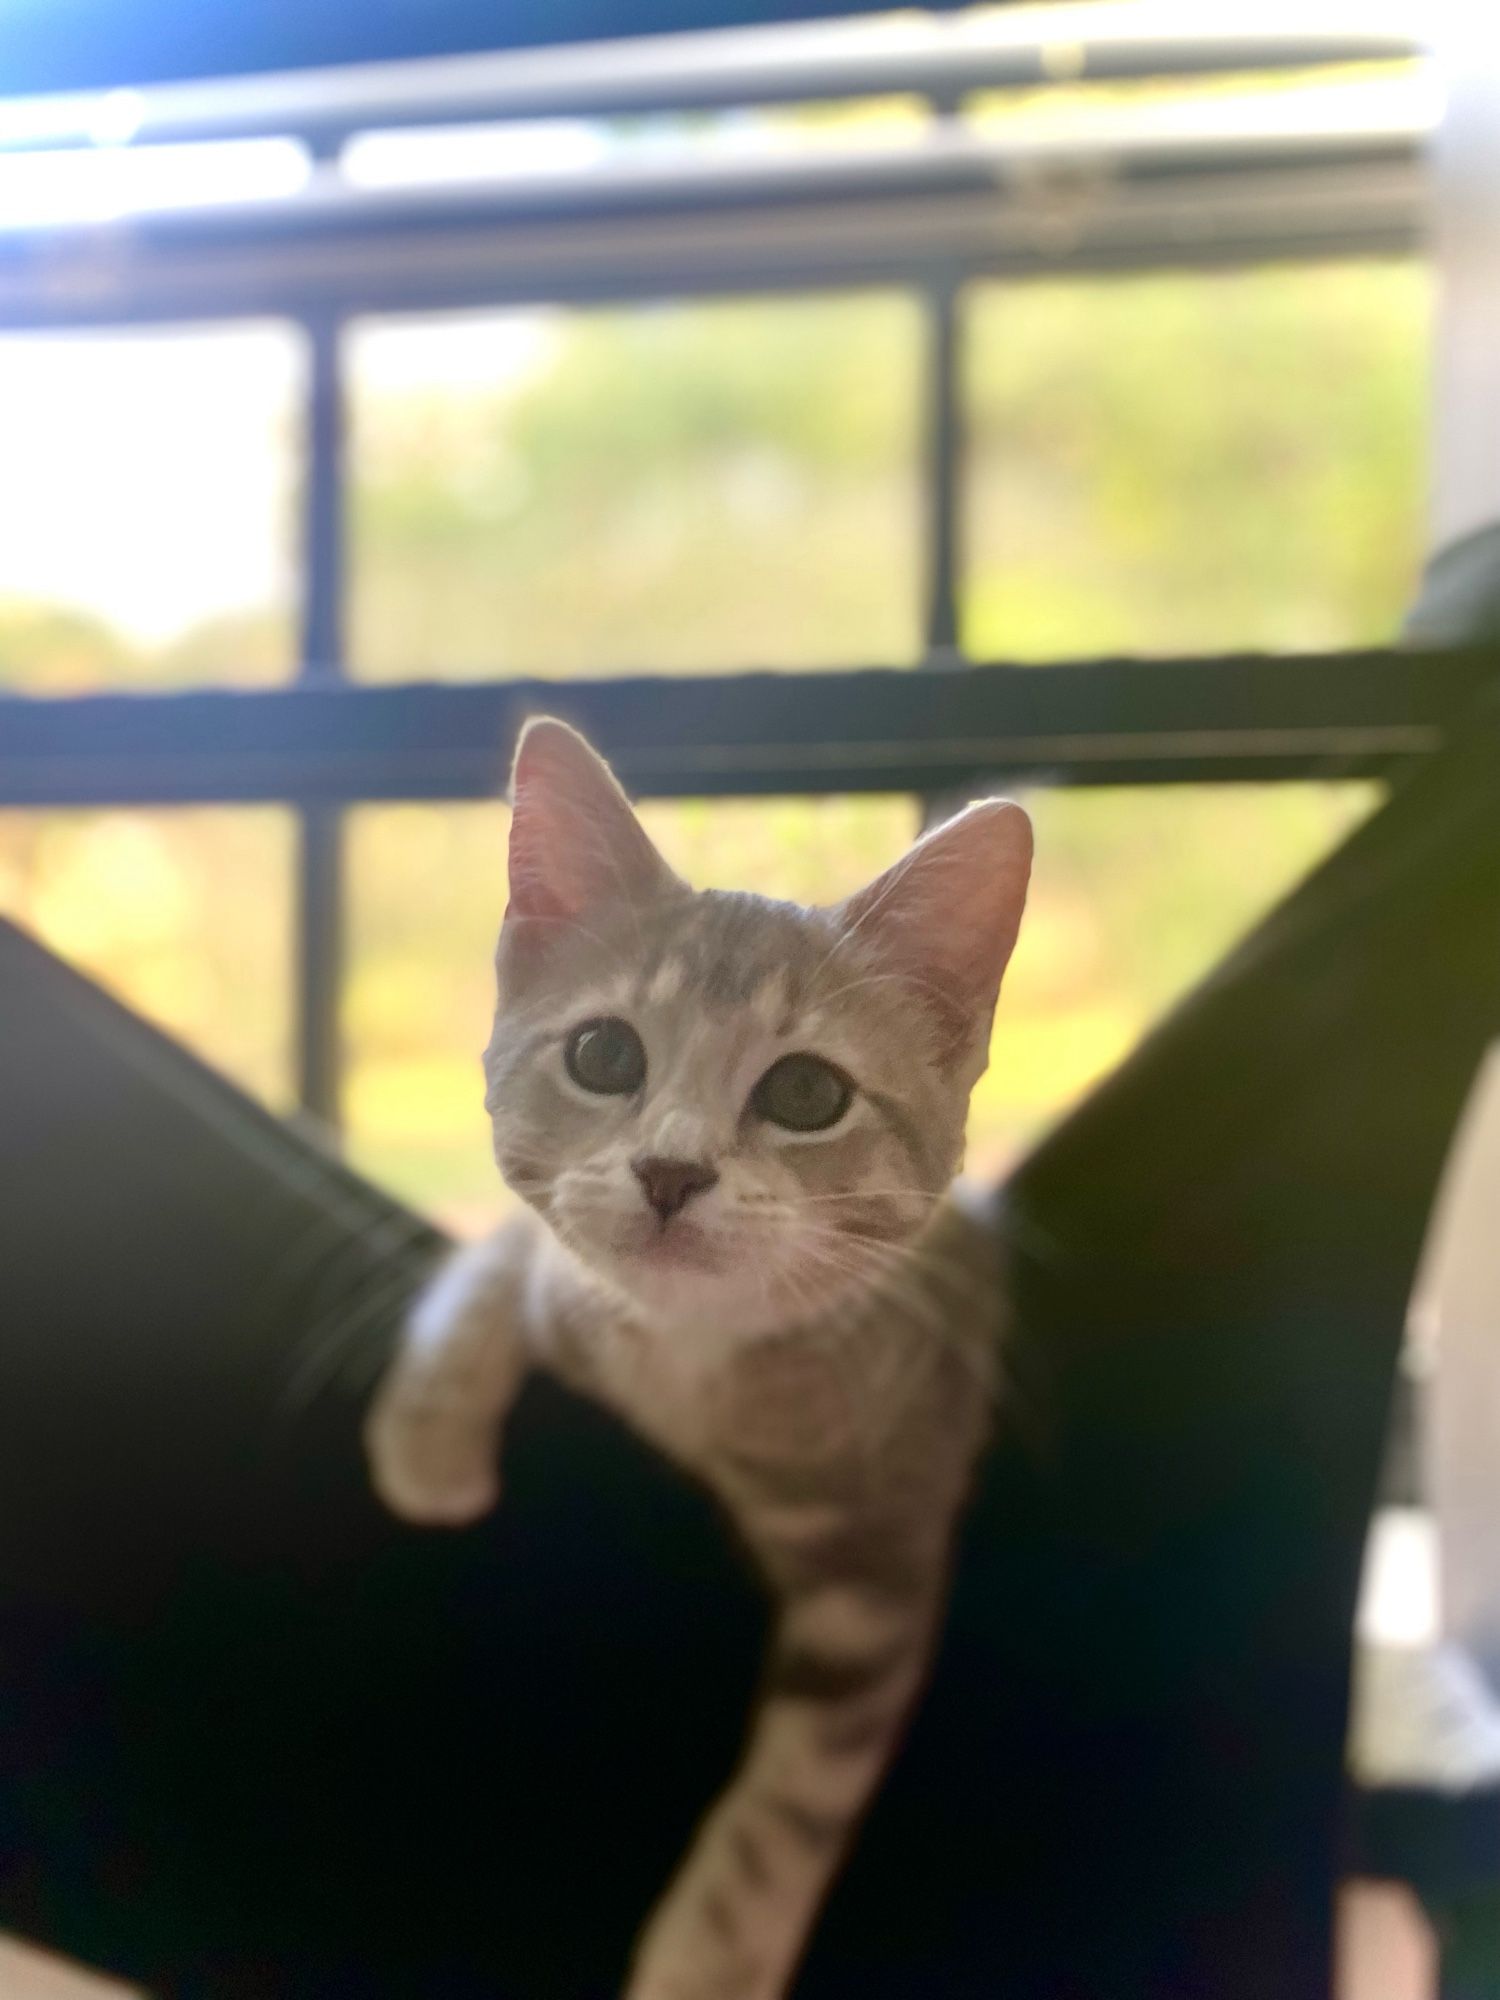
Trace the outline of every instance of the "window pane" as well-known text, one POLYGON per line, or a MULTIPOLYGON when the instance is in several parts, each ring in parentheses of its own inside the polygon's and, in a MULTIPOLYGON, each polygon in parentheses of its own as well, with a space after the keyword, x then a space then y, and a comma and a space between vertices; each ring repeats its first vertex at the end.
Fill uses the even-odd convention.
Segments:
POLYGON ((920 559, 915 442, 923 329, 910 300, 859 298, 671 306, 626 311, 509 313, 368 324, 351 339, 354 497, 352 627, 357 670, 372 678, 668 671, 910 662, 919 650, 920 559))
POLYGON ((54 693, 143 684, 258 684, 286 677, 293 657, 293 526, 302 368, 297 340, 288 328, 260 326, 227 330, 0 336, 0 430, 5 470, 0 486, 0 687, 54 693))
POLYGON ((346 821, 349 947, 343 1024, 346 1056, 344 1106, 350 1159, 356 1167, 457 1229, 477 1234, 499 1211, 503 1195, 489 1152, 480 1061, 494 1007, 493 952, 505 901, 506 812, 499 805, 365 807, 351 812, 346 821))
POLYGON ((1001 998, 991 1067, 975 1091, 970 1126, 969 1171, 994 1175, 1126 1055, 1143 1034, 1378 801, 1377 786, 1288 784, 1262 787, 1239 786, 1050 792, 1026 799, 1036 827, 1036 869, 1020 940, 1001 998))
MULTIPOLYGON (((1299 786, 1039 794, 1028 801, 1037 823, 1038 865, 1027 920, 1001 1003, 993 1064, 975 1094, 969 1159, 973 1172, 992 1176, 1131 1048, 1137 1038, 1374 803, 1374 787, 1299 786)), ((505 812, 500 806, 365 808, 351 823, 350 1137, 355 1164, 463 1232, 486 1227, 505 1200, 489 1152, 479 1057, 493 1011, 492 953, 504 902, 505 812)), ((698 886, 746 886, 802 901, 834 900, 873 876, 900 853, 915 831, 915 808, 904 798, 654 803, 642 815, 669 861, 698 886)))
POLYGON ((0 910, 280 1112, 292 1102, 290 916, 292 833, 290 817, 277 808, 154 812, 0 812, 0 910))
POLYGON ((1429 274, 1418 264, 1389 262, 1102 280, 1058 280, 976 293, 967 326, 973 432, 964 638, 974 655, 1036 660, 1093 653, 1328 648, 1389 640, 1415 591, 1423 533, 1429 274))

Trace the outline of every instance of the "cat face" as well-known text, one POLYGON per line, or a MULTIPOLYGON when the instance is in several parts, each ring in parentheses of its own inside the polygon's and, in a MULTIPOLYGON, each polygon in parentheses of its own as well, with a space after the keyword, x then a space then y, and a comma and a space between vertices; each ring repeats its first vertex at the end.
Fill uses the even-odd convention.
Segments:
POLYGON ((694 893, 662 863, 607 769, 571 730, 548 720, 526 730, 516 759, 510 864, 511 897, 499 949, 500 999, 486 1064, 496 1157, 506 1181, 542 1214, 565 1246, 629 1305, 658 1322, 692 1321, 727 1334, 775 1330, 816 1314, 892 1272, 957 1168, 970 1089, 983 1067, 995 997, 1021 914, 1030 856, 1029 825, 1018 807, 973 806, 860 895, 833 909, 805 909, 746 894, 694 893))

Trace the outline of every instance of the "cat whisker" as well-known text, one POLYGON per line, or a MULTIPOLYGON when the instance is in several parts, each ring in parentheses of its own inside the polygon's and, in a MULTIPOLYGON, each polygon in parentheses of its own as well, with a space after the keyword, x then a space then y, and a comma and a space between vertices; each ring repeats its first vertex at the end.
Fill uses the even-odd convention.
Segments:
POLYGON ((304 1411, 342 1375, 351 1387, 371 1386, 385 1363, 386 1352, 379 1342, 364 1350, 363 1344, 370 1331, 399 1317, 392 1309, 409 1300, 417 1289, 411 1273, 402 1270, 360 1293, 341 1311, 313 1328, 296 1363, 291 1368, 279 1402, 285 1415, 296 1416, 304 1411), (352 1357, 364 1357, 358 1370, 347 1372, 346 1367, 352 1357))

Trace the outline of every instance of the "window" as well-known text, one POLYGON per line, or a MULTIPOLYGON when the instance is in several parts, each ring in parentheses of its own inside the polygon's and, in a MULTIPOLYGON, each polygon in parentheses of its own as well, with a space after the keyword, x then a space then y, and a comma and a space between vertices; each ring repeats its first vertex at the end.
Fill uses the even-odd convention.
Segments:
POLYGON ((1040 792, 1025 797, 1036 826, 1037 866, 1021 938, 1002 995, 991 1067, 976 1089, 970 1127, 969 1166, 974 1173, 998 1173, 1126 1055, 1141 1037, 1377 803, 1377 786, 1284 784, 1273 786, 1209 786, 1040 792))
POLYGON ((201 682, 258 686, 287 676, 294 658, 294 533, 301 375, 298 337, 283 326, 196 331, 52 335, 0 334, 0 430, 6 474, 0 484, 0 690, 58 693, 201 682))
POLYGON ((291 818, 280 808, 216 809, 151 812, 0 812, 0 913, 11 918, 280 1112, 292 1109, 291 818))
MULTIPOLYGON (((1336 648, 1389 640, 1413 592, 1423 535, 1429 276, 1417 243, 1416 170, 1433 115, 1425 69, 1403 57, 1312 71, 1069 82, 977 95, 946 115, 908 95, 821 106, 713 107, 354 134, 337 162, 268 192, 255 283, 294 314, 322 281, 296 234, 297 203, 339 193, 358 220, 328 263, 328 312, 347 408, 345 541, 348 674, 366 682, 922 666, 938 572, 940 327, 927 286, 956 287, 957 581, 960 649, 971 658, 1036 663, 1093 655, 1336 648), (1201 266, 1203 238, 1249 260, 1310 202, 1326 260, 1201 266), (542 233, 516 190, 551 186, 542 233), (505 289, 588 302, 486 305, 505 289), (1350 167, 1350 134, 1381 164, 1368 181, 1350 167), (648 246, 648 281, 616 246, 648 246), (431 261, 418 222, 449 230, 431 261)), ((159 331, 0 335, 0 689, 36 693, 284 682, 297 667, 298 499, 310 349, 291 321, 159 331)), ((976 1094, 971 1162, 993 1173, 1077 1098, 1374 799, 1367 785, 1029 791, 1040 847, 1030 916, 1003 1001, 997 1059, 976 1094)), ((0 816, 0 903, 276 1104, 291 1096, 294 800, 282 810, 0 816)), ((498 1201, 477 1082, 504 881, 504 810, 498 805, 354 805, 347 826, 346 1116, 354 1161, 462 1228, 498 1201)), ((873 798, 649 804, 652 830, 688 877, 831 899, 889 862, 916 829, 917 800, 873 798)), ((21 272, 0 311, 68 310, 21 272)), ((230 264, 243 253, 206 208, 194 223, 230 264)), ((943 48, 990 45, 979 12, 943 48)))
POLYGON ((456 317, 365 325, 352 338, 353 470, 353 655, 358 673, 375 678, 652 672, 910 663, 919 653, 921 552, 916 440, 922 339, 921 314, 910 299, 862 297, 456 317))
POLYGON ((1415 591, 1423 544, 1429 275, 1416 263, 1387 261, 1114 279, 1059 279, 977 291, 966 322, 972 431, 964 637, 974 656, 1035 660, 1092 654, 1324 649, 1390 642, 1415 591))

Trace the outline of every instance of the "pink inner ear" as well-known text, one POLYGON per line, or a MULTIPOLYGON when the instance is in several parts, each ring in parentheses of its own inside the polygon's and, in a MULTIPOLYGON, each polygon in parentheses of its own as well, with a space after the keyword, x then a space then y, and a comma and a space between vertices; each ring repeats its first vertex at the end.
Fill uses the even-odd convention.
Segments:
POLYGON ((560 722, 544 719, 528 725, 519 741, 512 781, 513 805, 509 847, 510 919, 572 920, 606 904, 644 900, 659 894, 676 882, 641 826, 607 764, 575 732, 560 722))
POLYGON ((988 801, 973 805, 922 840, 900 861, 840 907, 838 914, 847 935, 856 932, 937 1001, 973 1027, 987 1023, 1018 934, 1028 886, 1032 854, 1031 824, 1024 810, 1010 802, 988 801))

